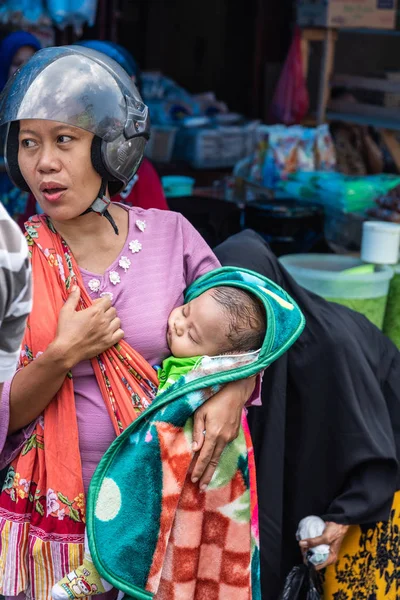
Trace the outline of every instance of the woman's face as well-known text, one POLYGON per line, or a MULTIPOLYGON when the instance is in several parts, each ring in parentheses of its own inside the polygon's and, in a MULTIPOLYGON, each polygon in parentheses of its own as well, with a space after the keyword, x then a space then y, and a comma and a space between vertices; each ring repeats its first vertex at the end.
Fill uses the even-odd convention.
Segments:
POLYGON ((11 77, 17 70, 20 67, 28 61, 35 53, 35 49, 29 46, 22 46, 15 54, 12 60, 9 71, 9 77, 11 77))
POLYGON ((101 177, 94 169, 91 160, 91 146, 93 138, 93 134, 79 128, 52 121, 28 119, 20 121, 18 161, 21 172, 25 180, 42 209, 54 221, 67 221, 81 215, 92 203, 98 195, 101 185, 101 177))

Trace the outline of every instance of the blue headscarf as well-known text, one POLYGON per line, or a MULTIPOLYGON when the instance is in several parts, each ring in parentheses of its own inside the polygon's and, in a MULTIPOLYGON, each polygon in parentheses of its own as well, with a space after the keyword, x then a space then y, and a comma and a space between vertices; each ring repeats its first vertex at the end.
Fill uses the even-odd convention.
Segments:
POLYGON ((128 50, 127 50, 122 46, 116 43, 110 41, 90 40, 83 40, 85 41, 76 42, 76 45, 82 46, 104 53, 110 58, 114 60, 127 72, 130 77, 135 77, 135 82, 140 93, 140 70, 135 60, 128 50))
POLYGON ((22 31, 17 31, 10 34, 5 38, 2 41, 0 45, 0 92, 2 91, 8 79, 9 73, 13 58, 20 48, 26 46, 32 47, 36 51, 41 50, 41 45, 39 41, 35 36, 28 32, 22 31))
MULTIPOLYGON (((26 46, 32 47, 37 52, 41 47, 39 40, 33 35, 24 31, 18 31, 10 34, 0 42, 0 94, 5 86, 9 76, 9 71, 14 57, 20 48, 26 46)), ((4 205, 12 217, 16 217, 25 213, 27 205, 28 193, 20 190, 14 186, 6 173, 0 171, 0 200, 4 205)), ((0 138, 2 142, 1 134, 0 138)))

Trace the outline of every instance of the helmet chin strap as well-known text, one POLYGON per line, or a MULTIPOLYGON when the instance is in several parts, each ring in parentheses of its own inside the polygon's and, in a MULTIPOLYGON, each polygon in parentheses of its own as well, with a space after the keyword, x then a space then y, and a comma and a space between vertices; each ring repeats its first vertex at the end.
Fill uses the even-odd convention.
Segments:
POLYGON ((106 180, 103 177, 101 186, 98 194, 96 198, 89 208, 80 215, 81 216, 93 212, 100 216, 104 216, 109 222, 113 228, 116 235, 119 235, 119 231, 117 226, 113 218, 109 212, 108 209, 110 205, 111 201, 105 194, 107 186, 106 180))

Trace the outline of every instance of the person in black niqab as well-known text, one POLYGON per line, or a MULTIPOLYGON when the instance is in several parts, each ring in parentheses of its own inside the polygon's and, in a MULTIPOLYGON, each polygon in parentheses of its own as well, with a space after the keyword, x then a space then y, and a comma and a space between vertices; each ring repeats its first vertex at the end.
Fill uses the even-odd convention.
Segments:
POLYGON ((277 600, 289 570, 303 560, 295 535, 300 519, 314 514, 329 522, 360 527, 350 527, 335 567, 329 567, 325 573, 325 598, 343 599, 396 598, 394 573, 400 574, 400 545, 396 527, 400 525, 400 494, 393 495, 400 489, 398 462, 400 455, 400 353, 390 340, 363 316, 337 304, 330 303, 299 286, 283 267, 262 238, 252 230, 246 230, 233 236, 213 250, 223 265, 239 266, 257 271, 280 285, 295 299, 306 318, 306 329, 290 350, 264 372, 262 390, 262 407, 249 407, 249 422, 255 450, 259 501, 261 568, 263 600, 277 600), (375 571, 374 577, 367 577, 366 570, 358 568, 373 545, 381 557, 369 555, 369 568, 375 571), (343 551, 354 553, 347 562, 353 566, 349 570, 343 557, 343 551), (391 575, 392 583, 385 581, 386 572, 391 575))

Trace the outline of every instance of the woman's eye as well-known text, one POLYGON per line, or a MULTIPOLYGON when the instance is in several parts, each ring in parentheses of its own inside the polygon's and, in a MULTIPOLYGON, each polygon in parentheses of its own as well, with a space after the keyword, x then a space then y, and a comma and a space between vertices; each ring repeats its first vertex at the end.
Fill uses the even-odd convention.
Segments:
POLYGON ((30 139, 24 139, 21 141, 21 145, 26 148, 32 148, 36 145, 34 141, 30 139))
POLYGON ((58 142, 62 144, 67 143, 71 141, 72 141, 72 137, 66 135, 62 135, 58 137, 58 142))

